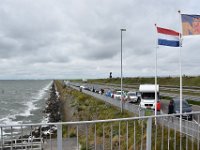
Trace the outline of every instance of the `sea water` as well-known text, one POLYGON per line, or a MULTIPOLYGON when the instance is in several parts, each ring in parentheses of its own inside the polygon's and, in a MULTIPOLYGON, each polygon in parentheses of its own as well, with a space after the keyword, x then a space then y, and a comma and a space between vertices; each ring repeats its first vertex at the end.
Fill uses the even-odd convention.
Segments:
POLYGON ((45 107, 45 103, 47 100, 49 96, 49 89, 51 88, 52 82, 53 81, 47 80, 13 80, 11 81, 0 81, 0 124, 13 125, 21 124, 38 123, 44 122, 44 118, 45 118, 43 111, 45 107))

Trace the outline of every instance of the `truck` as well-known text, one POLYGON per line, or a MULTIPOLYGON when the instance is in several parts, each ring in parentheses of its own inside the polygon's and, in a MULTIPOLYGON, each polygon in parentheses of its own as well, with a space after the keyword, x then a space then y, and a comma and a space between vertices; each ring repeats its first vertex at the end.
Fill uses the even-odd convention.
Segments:
POLYGON ((151 109, 155 109, 155 91, 156 89, 157 94, 157 111, 160 111, 160 106, 159 91, 159 85, 156 85, 156 88, 155 88, 155 84, 142 84, 139 86, 140 98, 140 105, 139 103, 140 108, 151 109))

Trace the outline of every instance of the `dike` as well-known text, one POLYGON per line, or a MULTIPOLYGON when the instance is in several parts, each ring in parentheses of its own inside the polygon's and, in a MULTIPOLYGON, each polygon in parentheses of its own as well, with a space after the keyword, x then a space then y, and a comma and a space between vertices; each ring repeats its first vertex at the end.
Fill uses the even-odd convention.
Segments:
POLYGON ((54 81, 50 90, 50 96, 47 101, 46 104, 45 110, 43 111, 48 117, 48 123, 58 122, 62 121, 61 120, 60 108, 61 106, 58 93, 56 90, 54 81))
POLYGON ((60 118, 62 122, 68 122, 73 121, 73 117, 75 109, 71 106, 72 103, 74 99, 74 97, 72 93, 72 90, 74 89, 66 88, 65 82, 64 84, 64 81, 60 81, 56 80, 54 83, 56 90, 58 94, 58 100, 60 104, 60 110, 59 108, 60 114, 60 118))

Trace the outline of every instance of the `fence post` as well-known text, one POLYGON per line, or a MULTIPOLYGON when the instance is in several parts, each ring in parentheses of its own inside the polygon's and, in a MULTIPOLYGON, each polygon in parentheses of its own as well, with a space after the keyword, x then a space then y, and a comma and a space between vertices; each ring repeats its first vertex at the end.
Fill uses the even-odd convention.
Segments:
POLYGON ((57 127, 57 150, 62 150, 62 124, 58 124, 57 127))
POLYGON ((152 133, 152 118, 148 118, 147 123, 147 135, 146 146, 146 150, 151 150, 152 142, 151 144, 151 139, 152 135, 151 137, 152 133))

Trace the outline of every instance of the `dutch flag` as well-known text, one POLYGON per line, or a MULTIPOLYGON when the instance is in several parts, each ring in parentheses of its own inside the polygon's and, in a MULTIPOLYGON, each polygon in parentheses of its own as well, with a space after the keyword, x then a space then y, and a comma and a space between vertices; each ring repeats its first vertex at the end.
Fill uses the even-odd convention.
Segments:
POLYGON ((177 32, 172 30, 159 27, 157 27, 158 37, 158 45, 161 45, 175 47, 180 47, 180 42, 179 38, 180 40, 179 36, 181 34, 177 32))

